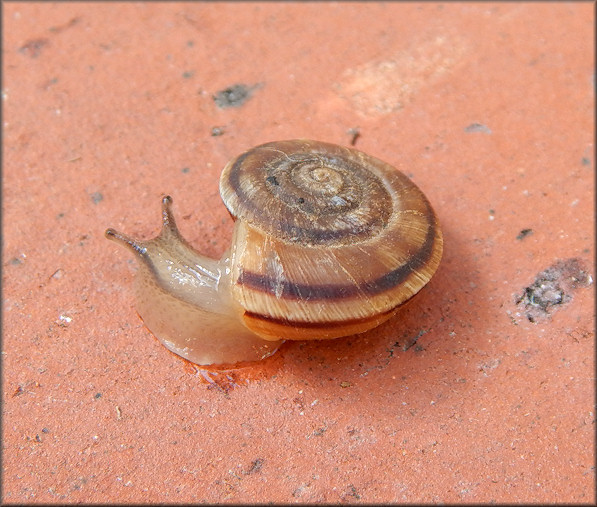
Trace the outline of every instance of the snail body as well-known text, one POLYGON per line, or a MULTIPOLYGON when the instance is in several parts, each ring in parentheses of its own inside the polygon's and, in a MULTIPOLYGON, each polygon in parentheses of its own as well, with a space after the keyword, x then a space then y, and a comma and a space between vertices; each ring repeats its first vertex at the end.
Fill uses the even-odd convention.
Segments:
POLYGON ((438 267, 442 251, 442 236, 438 221, 427 199, 409 178, 386 163, 356 150, 316 141, 293 140, 268 143, 249 150, 229 162, 223 170, 220 181, 220 194, 235 222, 231 246, 219 261, 200 255, 180 236, 172 214, 170 197, 163 197, 162 204, 163 226, 160 235, 150 240, 140 242, 108 228, 106 235, 133 250, 141 262, 135 280, 137 311, 149 329, 170 350, 197 364, 219 364, 258 360, 274 353, 284 340, 328 339, 360 333, 375 327, 391 317, 400 306, 427 283, 438 267))

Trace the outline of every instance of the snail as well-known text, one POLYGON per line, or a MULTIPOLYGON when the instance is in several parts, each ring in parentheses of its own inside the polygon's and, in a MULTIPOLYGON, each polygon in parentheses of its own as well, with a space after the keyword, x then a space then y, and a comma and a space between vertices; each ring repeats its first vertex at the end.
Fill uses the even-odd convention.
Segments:
POLYGON ((426 285, 438 267, 442 253, 442 236, 438 220, 427 198, 409 178, 387 163, 354 149, 311 140, 288 140, 268 143, 252 148, 229 162, 221 173, 220 190, 222 200, 235 221, 231 246, 219 260, 208 258, 197 252, 179 233, 173 216, 171 196, 162 198, 162 229, 158 236, 149 240, 136 240, 112 229, 106 229, 106 236, 132 250, 140 263, 134 280, 137 311, 150 331, 171 351, 196 364, 226 364, 259 360, 273 354, 285 340, 329 339, 361 333, 379 325, 394 315, 399 307, 426 285))

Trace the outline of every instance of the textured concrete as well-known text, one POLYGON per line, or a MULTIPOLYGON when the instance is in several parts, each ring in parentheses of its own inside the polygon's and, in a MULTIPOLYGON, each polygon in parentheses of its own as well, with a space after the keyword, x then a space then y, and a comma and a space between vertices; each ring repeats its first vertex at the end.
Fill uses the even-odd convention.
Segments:
POLYGON ((594 501, 594 163, 594 6, 590 3, 385 3, 213 3, 3 3, 3 408, 2 499, 3 503, 150 502, 491 502, 588 503, 594 501), (131 255, 102 236, 108 225, 143 238, 158 232, 161 194, 171 194, 182 231, 199 250, 217 258, 227 247, 232 225, 218 194, 218 174, 229 159, 255 144, 300 136, 354 146, 403 169, 426 192, 443 224, 445 251, 440 269, 428 287, 393 320, 366 334, 335 341, 285 344, 277 354, 259 365, 228 371, 204 372, 170 353, 145 329, 135 313, 132 286, 135 267, 131 255))

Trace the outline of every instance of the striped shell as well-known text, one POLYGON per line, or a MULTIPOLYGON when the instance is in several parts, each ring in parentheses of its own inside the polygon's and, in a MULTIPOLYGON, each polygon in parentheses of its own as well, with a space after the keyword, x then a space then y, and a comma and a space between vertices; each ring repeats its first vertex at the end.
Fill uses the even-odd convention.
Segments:
POLYGON ((221 176, 220 193, 227 208, 236 221, 232 245, 229 255, 229 282, 233 301, 240 305, 244 325, 266 340, 289 339, 297 340, 331 338, 359 333, 374 327, 391 317, 399 306, 419 291, 430 279, 438 267, 442 252, 442 237, 438 221, 426 197, 409 178, 388 164, 356 150, 306 139, 267 143, 249 150, 227 164, 221 176))

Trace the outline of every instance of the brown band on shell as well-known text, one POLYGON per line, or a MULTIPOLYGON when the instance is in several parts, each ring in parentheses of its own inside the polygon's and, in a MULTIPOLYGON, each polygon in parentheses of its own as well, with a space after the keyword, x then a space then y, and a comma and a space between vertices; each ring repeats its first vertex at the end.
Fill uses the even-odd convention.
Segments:
POLYGON ((327 322, 307 322, 276 318, 251 312, 245 312, 243 319, 247 327, 266 339, 271 340, 283 339, 290 340, 303 340, 328 339, 357 334, 373 328, 392 317, 398 309, 409 301, 400 304, 389 310, 364 318, 327 322))
POLYGON ((406 262, 395 269, 373 280, 366 281, 357 285, 351 284, 340 285, 336 284, 322 284, 318 285, 302 284, 278 280, 264 274, 249 272, 244 270, 240 272, 236 283, 258 292, 273 294, 283 299, 311 301, 337 300, 355 297, 362 294, 373 296, 392 289, 402 283, 411 274, 421 268, 431 260, 436 250, 437 223, 430 205, 425 198, 426 207, 433 218, 429 225, 424 243, 418 249, 416 253, 406 262))

